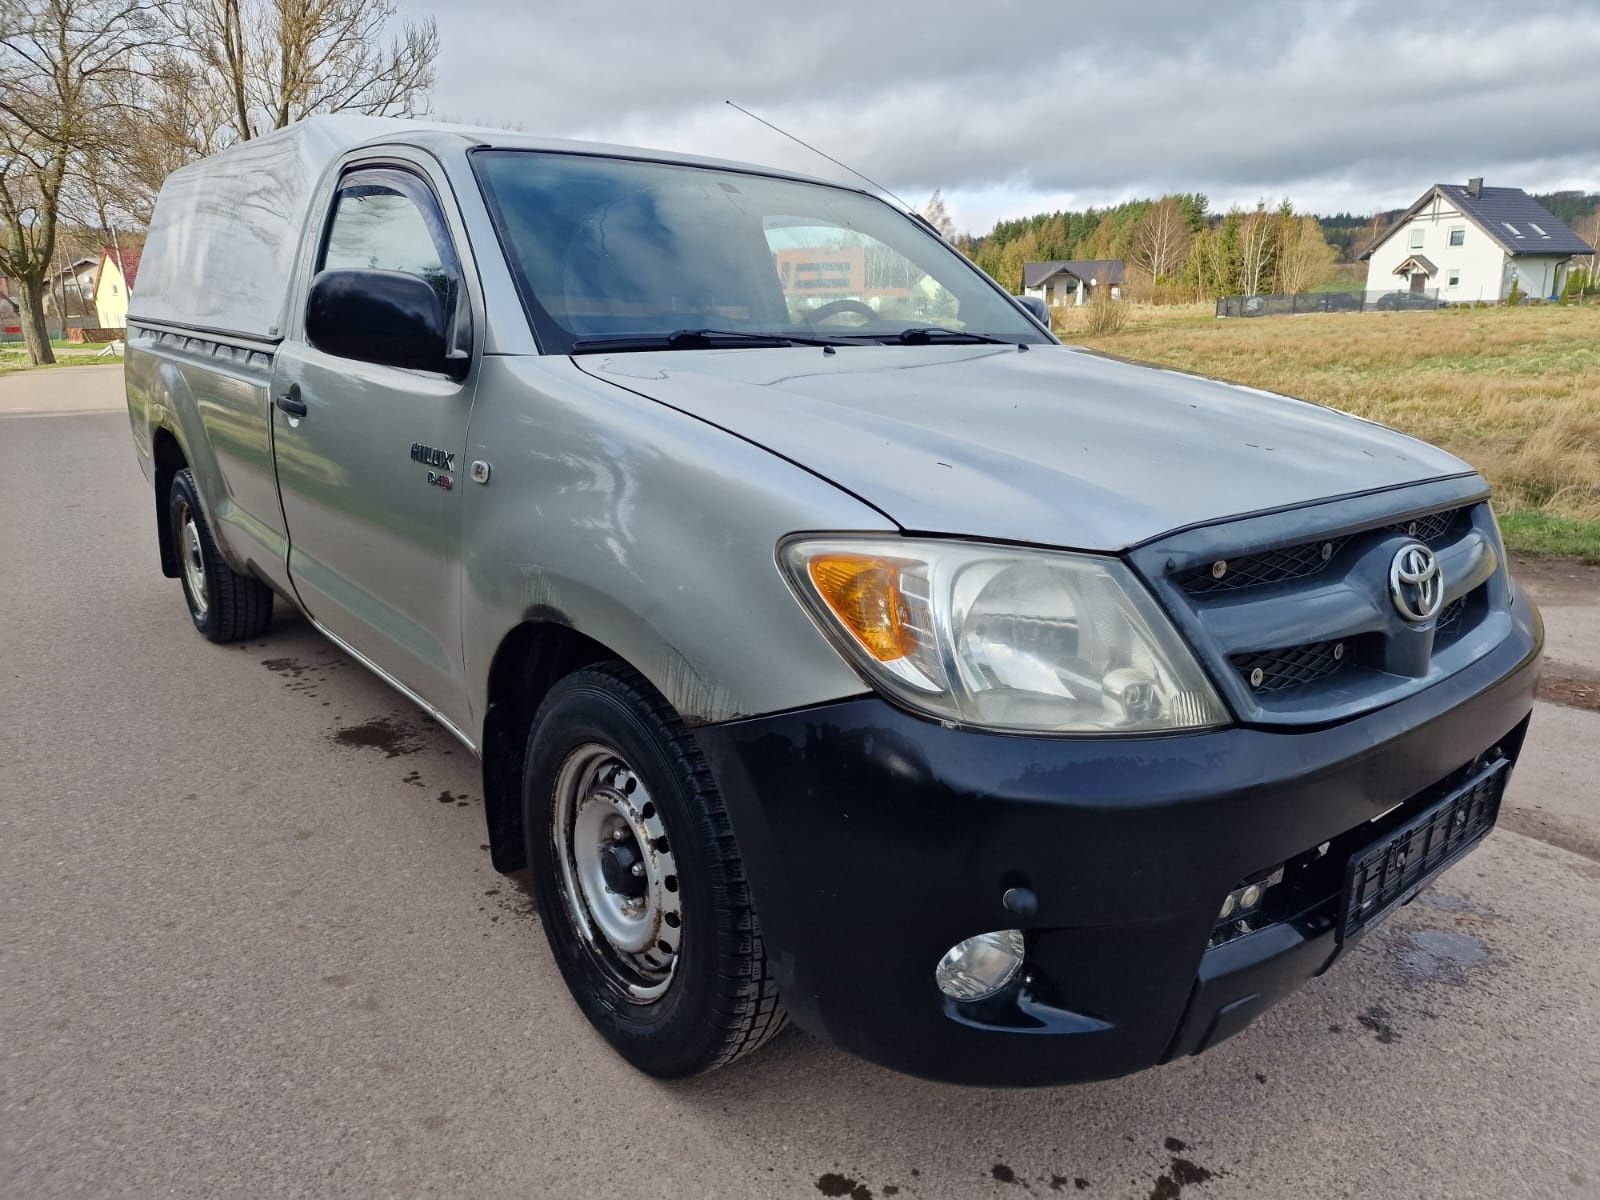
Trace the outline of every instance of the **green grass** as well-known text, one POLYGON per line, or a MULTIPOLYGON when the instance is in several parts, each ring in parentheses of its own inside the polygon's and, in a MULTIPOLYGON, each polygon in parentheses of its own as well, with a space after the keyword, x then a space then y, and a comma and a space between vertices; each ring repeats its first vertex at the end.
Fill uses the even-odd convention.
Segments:
POLYGON ((121 364, 122 358, 109 356, 103 359, 96 357, 103 346, 96 346, 88 350, 80 346, 75 346, 70 349, 59 352, 55 363, 36 366, 31 362, 26 350, 19 347, 8 347, 0 351, 0 376, 34 370, 47 370, 79 366, 121 364))
POLYGON ((1500 518, 1501 531, 1507 548, 1512 551, 1544 556, 1569 557, 1600 566, 1600 522, 1559 516, 1536 510, 1524 510, 1506 514, 1500 518))

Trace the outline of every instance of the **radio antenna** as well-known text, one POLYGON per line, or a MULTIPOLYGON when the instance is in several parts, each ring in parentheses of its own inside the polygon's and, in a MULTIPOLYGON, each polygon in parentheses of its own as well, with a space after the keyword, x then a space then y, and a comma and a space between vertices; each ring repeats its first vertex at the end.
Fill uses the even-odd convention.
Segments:
POLYGON ((912 206, 896 194, 863 173, 837 159, 793 134, 758 116, 731 100, 724 100, 726 104, 761 124, 788 138, 839 167, 863 180, 874 188, 895 200, 906 210, 914 216, 921 217, 912 206))

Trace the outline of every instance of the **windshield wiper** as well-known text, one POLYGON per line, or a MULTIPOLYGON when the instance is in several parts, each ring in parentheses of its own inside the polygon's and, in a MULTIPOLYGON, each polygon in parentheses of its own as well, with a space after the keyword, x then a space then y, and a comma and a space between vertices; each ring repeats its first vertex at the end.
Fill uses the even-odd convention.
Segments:
POLYGON ((577 339, 572 343, 570 354, 659 350, 715 349, 719 344, 732 343, 745 347, 826 346, 847 345, 851 343, 829 339, 786 334, 700 328, 685 328, 668 333, 628 334, 577 339))
POLYGON ((933 326, 908 328, 893 335, 881 335, 877 340, 884 341, 892 340, 904 344, 924 344, 936 341, 981 344, 1013 344, 1014 340, 978 333, 933 326))

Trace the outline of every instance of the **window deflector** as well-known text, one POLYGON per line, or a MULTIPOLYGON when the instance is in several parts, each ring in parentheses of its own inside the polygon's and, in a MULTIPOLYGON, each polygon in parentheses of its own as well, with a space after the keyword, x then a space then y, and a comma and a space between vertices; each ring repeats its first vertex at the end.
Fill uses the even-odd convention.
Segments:
MULTIPOLYGON (((329 260, 343 203, 348 197, 393 195, 407 200, 425 230, 439 263, 439 278, 448 290, 441 298, 450 314, 451 336, 447 358, 466 361, 471 357, 473 324, 463 268, 433 186, 415 172, 393 165, 373 166, 356 165, 347 170, 340 179, 330 201, 318 249, 313 275, 330 266, 329 260)), ((435 283, 422 271, 375 260, 364 263, 336 263, 331 265, 372 267, 404 270, 435 283)))

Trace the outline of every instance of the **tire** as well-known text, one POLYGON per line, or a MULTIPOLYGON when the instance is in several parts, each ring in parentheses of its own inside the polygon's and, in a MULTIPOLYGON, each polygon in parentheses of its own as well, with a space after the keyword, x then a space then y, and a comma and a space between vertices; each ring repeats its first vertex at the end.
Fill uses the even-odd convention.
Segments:
POLYGON ((254 577, 235 572, 223 559, 215 543, 203 511, 191 471, 186 468, 175 473, 169 492, 168 519, 186 605, 195 628, 211 642, 224 643, 255 637, 265 632, 271 622, 273 591, 254 577))
POLYGON ((580 670, 558 682, 538 709, 530 731, 523 784, 524 826, 531 874, 543 927, 566 984, 586 1017, 623 1057, 650 1076, 679 1079, 720 1067, 761 1046, 787 1023, 769 966, 730 823, 699 747, 666 701, 626 664, 608 663, 580 670))

